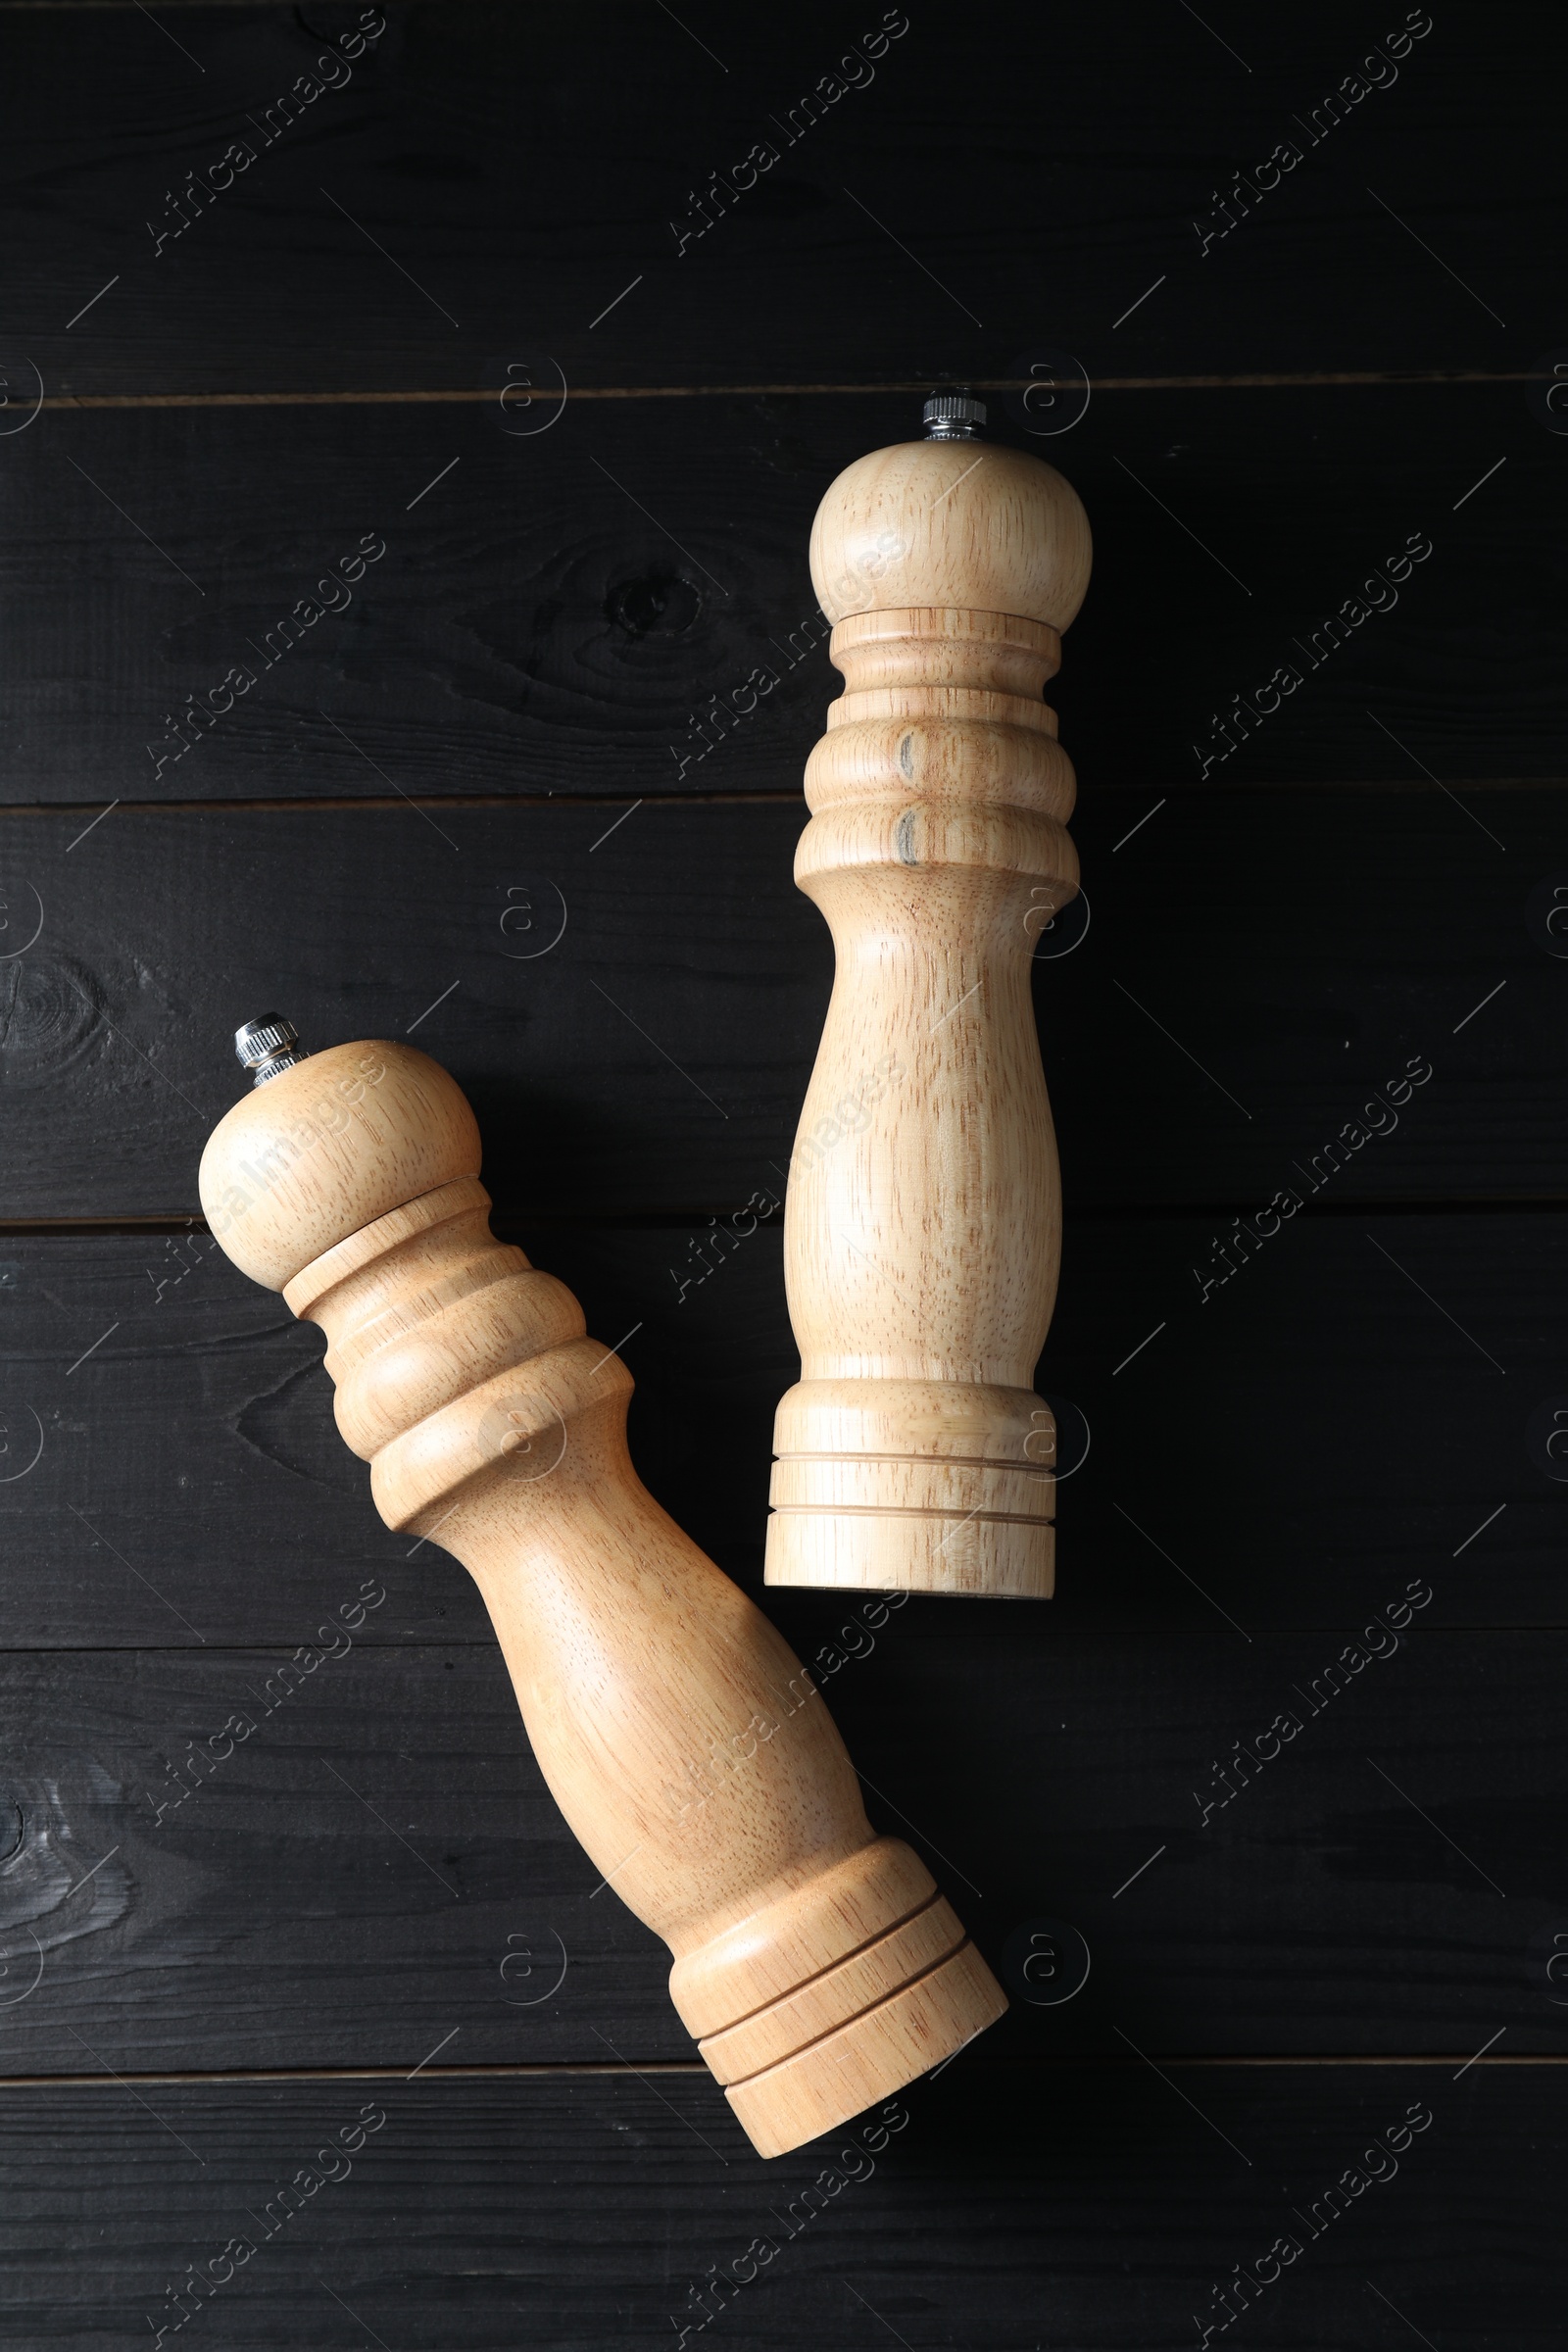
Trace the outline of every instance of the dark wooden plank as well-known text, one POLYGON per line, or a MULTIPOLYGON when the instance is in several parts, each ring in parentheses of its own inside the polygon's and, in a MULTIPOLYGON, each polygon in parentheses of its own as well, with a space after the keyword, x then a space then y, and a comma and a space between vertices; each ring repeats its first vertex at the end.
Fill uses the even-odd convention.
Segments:
MULTIPOLYGON (((1144 2045, 1196 2053, 1466 2053, 1506 2026, 1509 2051, 1568 2053, 1568 2015, 1546 1971, 1568 1933, 1556 1857, 1568 1823, 1568 1772, 1560 1743, 1563 1634, 1444 1631, 1427 1623, 1446 1579, 1437 1567, 1415 1591, 1384 1572, 1349 1624, 1291 1635, 1088 1636, 1059 1631, 1044 1608, 1006 1619, 909 1607, 869 1630, 862 1610, 818 1671, 860 1772, 872 1824, 912 1838, 1017 1998, 992 2038, 998 2051, 1118 2052, 1118 2024, 1144 2045), (1087 1943, 1093 1966, 1075 1997, 1042 2007, 1018 1971, 1031 1932, 1067 1927, 1087 1943)), ((361 1579, 344 1570, 323 1581, 297 1652, 225 1649, 9 1654, 0 1663, 8 1734, 4 2073, 414 2065, 459 2027, 463 2063, 677 2060, 694 2054, 667 1997, 668 1958, 568 1835, 533 1764, 499 1652, 473 1644, 382 1646, 316 1630, 357 1606, 361 1579)), ((820 1605, 787 1614, 822 1634, 850 1617, 820 1605)))
POLYGON ((242 2351, 376 2341, 414 2352, 463 2340, 551 2348, 710 2340, 756 2352, 806 2341, 867 2352, 894 2333, 913 2351, 970 2343, 1022 2352, 1047 2344, 1121 2352, 1201 2343, 1201 2328, 1246 2311, 1250 2339, 1345 2352, 1386 2352, 1415 2329, 1429 2341, 1540 2352, 1560 2342, 1560 2285, 1540 2213, 1565 2186, 1560 2073, 1483 2062, 1455 2082, 1453 2067, 1177 2069, 1164 2082, 1141 2064, 1002 2069, 974 2056, 854 2127, 764 2168, 750 2154, 715 2091, 691 2077, 169 2085, 98 2088, 9 2090, 0 2101, 12 2267, 4 2306, 20 2341, 78 2352, 174 2321, 169 2287, 186 2280, 196 2335, 242 2351), (301 2210, 277 2194, 307 2167, 301 2210), (190 2268, 214 2282, 210 2301, 188 2288, 190 2268))
MULTIPOLYGON (((705 789, 794 791, 839 679, 827 663, 806 559, 812 514, 838 469, 867 449, 919 435, 918 393, 573 402, 542 435, 511 439, 494 405, 49 411, 5 446, 12 496, 3 608, 8 644, 6 803, 63 800, 91 813, 111 800, 584 794, 613 799, 705 789)), ((1519 383, 1494 383, 1102 392, 1070 435, 1029 444, 1060 466, 1084 497, 1096 537, 1096 576, 1052 695, 1087 797, 1117 796, 1118 835, 1152 798, 1212 782, 1560 778, 1565 709, 1550 551, 1538 519, 1551 510, 1564 445, 1531 418, 1519 383), (1213 722, 1290 664, 1302 682, 1263 720, 1232 717, 1229 754, 1213 722), (1311 648, 1348 600, 1362 616, 1331 654, 1311 648), (1376 576, 1414 537, 1433 551, 1402 579, 1376 576)))
POLYGON ((0 2304, 19 2342, 93 2345, 174 2318, 165 2289, 253 2214, 364 2103, 384 2116, 350 2178, 270 2238, 206 2316, 207 2336, 239 2344, 594 2343, 694 2330, 760 2233, 779 2246, 714 2330, 740 2345, 1203 2341, 1217 2287, 1286 2229, 1303 2247, 1251 2331, 1370 2351, 1554 2341, 1565 1787, 1557 1470, 1545 1449, 1565 1378, 1556 941, 1562 722, 1550 513, 1559 455, 1524 381, 1562 333, 1539 256, 1563 200, 1549 161, 1564 44, 1560 17, 1443 17, 1288 179, 1201 253, 1215 178, 1254 169, 1366 51, 1366 19, 1336 1, 1245 24, 1133 1, 1115 16, 917 18, 734 212, 677 256, 671 227, 713 164, 727 169, 849 37, 835 13, 390 8, 374 52, 154 259, 165 189, 208 163, 360 11, 355 6, 0 9, 0 89, 16 235, 0 351, 8 662, 0 829, 0 2304), (504 1222, 581 1294, 607 1342, 638 1320, 639 1458, 683 1520, 755 1586, 773 1398, 793 1372, 775 1228, 676 1303, 710 1217, 777 1183, 829 972, 825 933, 789 886, 799 769, 835 687, 819 646, 731 742, 685 768, 690 720, 810 615, 805 532, 823 485, 850 456, 913 429, 910 384, 1017 372, 1065 345, 1095 381, 1088 415, 1033 445, 1078 482, 1097 534, 1098 576, 1054 698, 1086 791, 1077 828, 1094 905, 1088 935, 1036 975, 1069 1189, 1065 1281, 1042 1381, 1094 1431, 1062 1494, 1062 1598, 1011 1613, 910 1605, 872 1626, 822 1595, 776 1605, 865 1772, 873 1818, 916 1838, 1020 1999, 1008 2021, 934 2084, 918 2085, 875 2169, 797 2229, 794 2206, 826 2161, 862 2172, 862 2134, 767 2170, 688 2057, 661 1949, 568 1838, 527 1752, 504 1671, 461 1572, 389 1535, 329 1421, 314 1336, 162 1220, 194 1208, 193 1166, 207 1126, 234 1095, 225 1032, 280 1000, 321 1040, 379 1030, 428 1043, 471 1088, 504 1222), (1434 542, 1394 612, 1374 616, 1199 784, 1215 713, 1292 653, 1411 531, 1434 542), (206 693, 366 532, 380 555, 311 632, 176 761, 164 714, 206 693), (1386 1139, 1363 1145, 1201 1302, 1233 1211, 1254 1215, 1413 1056, 1432 1063, 1386 1139), (1434 2121, 1321 2234, 1313 2202, 1414 2100, 1434 2121), (1086 1938, 1087 1983, 1051 2005, 1017 1975, 1029 1937, 1086 1938), (170 1768, 242 1709, 257 1729, 176 1806, 170 1768), (98 811, 138 799, 373 804, 316 813, 98 811), (282 1695, 295 1644, 357 1615, 351 1647, 282 1695), (181 2070, 368 2069, 360 2081, 138 2081, 181 2070), (502 410, 508 368, 559 369, 571 397, 502 410), (1255 2066, 1257 2053, 1444 2063, 1255 2066), (73 1220, 147 1221, 145 1232, 68 1235, 73 1220))
POLYGON ((1358 68, 1376 34, 1355 8, 1295 4, 1226 32, 1147 1, 1069 24, 1017 5, 997 12, 990 42, 954 17, 924 13, 807 126, 789 114, 884 17, 807 6, 779 19, 595 4, 536 19, 504 6, 392 4, 387 37, 273 138, 265 111, 323 48, 291 8, 181 8, 177 51, 134 9, 102 10, 86 46, 70 11, 5 10, 7 133, 24 227, 7 326, 55 389, 80 391, 343 383, 469 385, 518 336, 598 383, 998 373, 1029 346, 1064 342, 1096 372, 1527 364, 1560 336, 1560 313, 1536 258, 1562 211, 1549 162, 1565 38, 1560 18, 1541 6, 1510 12, 1507 42, 1488 11, 1453 9, 1318 136, 1301 121, 1358 68), (1236 167, 1250 174, 1287 139, 1302 159, 1234 230, 1204 250, 1201 230, 1236 167), (779 160, 681 251, 693 198, 765 139, 779 160), (217 166, 237 134, 257 157, 178 236, 165 193, 217 166), (1368 182, 1457 276, 1451 276, 1366 194, 1368 182))
MULTIPOLYGON (((1076 1466, 1060 1485, 1058 1598, 1008 1620, 1043 1671, 1064 1633, 1237 1635, 1345 1627, 1418 1577, 1434 1583, 1433 1626, 1562 1626, 1562 1490, 1549 1452, 1552 1408, 1568 1394, 1568 1227, 1561 1215, 1302 1217, 1282 1228, 1251 1264, 1200 1305, 1190 1267, 1206 1259, 1215 1227, 1179 1220, 1087 1220, 1071 1230, 1059 1308, 1038 1378, 1058 1403, 1076 1466)), ((9 1647, 296 1644, 317 1616, 373 1575, 390 1596, 365 1638, 489 1642, 476 1594, 444 1553, 385 1531, 369 1504, 368 1474, 336 1435, 318 1333, 242 1278, 203 1235, 0 1242, 5 1453, 0 1504, 9 1647)), ((724 1567, 760 1593, 774 1406, 799 1368, 783 1300, 777 1228, 719 1243, 707 1225, 616 1230, 503 1223, 582 1298, 592 1331, 622 1348, 636 1381, 632 1445, 649 1487, 724 1567)), ((829 1595, 770 1597, 808 1656, 837 1630, 842 1612, 829 1595)), ((904 1620, 970 1624, 978 1642, 999 1639, 993 1608, 957 1603, 904 1620)))
MULTIPOLYGON (((278 1006, 310 1042, 408 1034, 452 1067, 472 1097, 487 1142, 491 1187, 509 1209, 592 1216, 731 1208, 781 1178, 819 1034, 832 967, 827 928, 790 880, 800 807, 645 806, 620 822, 594 808, 443 809, 440 836, 412 807, 384 810, 111 812, 86 835, 72 811, 6 817, 0 835, 11 955, 0 965, 0 1206, 8 1218, 194 1214, 199 1151, 238 1089, 228 1042, 235 1022, 278 1006)), ((1353 798, 1211 790, 1160 810, 1126 841, 1126 808, 1087 795, 1076 822, 1092 920, 1078 948, 1038 965, 1037 1000, 1070 1210, 1180 1203, 1250 1214, 1291 1184, 1412 1057, 1434 1070, 1385 1138, 1350 1154, 1324 1201, 1561 1196, 1568 1110, 1556 1023, 1561 968, 1544 912, 1565 860, 1556 796, 1528 792, 1476 796, 1498 848, 1446 795, 1418 789, 1353 798)))

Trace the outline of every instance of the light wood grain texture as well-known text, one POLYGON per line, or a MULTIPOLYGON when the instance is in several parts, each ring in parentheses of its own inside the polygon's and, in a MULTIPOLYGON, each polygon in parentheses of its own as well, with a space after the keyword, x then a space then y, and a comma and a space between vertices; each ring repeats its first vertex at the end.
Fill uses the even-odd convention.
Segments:
POLYGON ((1031 1004, 1031 958, 1040 933, 1077 889, 1077 858, 1066 829, 1075 781, 1042 694, 1089 580, 1090 531, 1077 494, 1050 467, 1028 456, 963 440, 902 445, 858 461, 827 491, 811 532, 811 569, 847 686, 806 769, 811 819, 797 851, 795 878, 830 922, 839 964, 790 1171, 785 1229, 786 1280, 803 1375, 778 1407, 766 1574, 769 1584, 894 1587, 951 1593, 1050 1596, 1054 1579, 1055 1429, 1031 1384, 1054 1300, 1060 1246, 1060 1179, 1031 1004))
POLYGON ((631 1378, 613 1351, 589 1339, 572 1294, 490 1234, 477 1128, 460 1089, 433 1061, 405 1046, 369 1044, 333 1048, 273 1078, 231 1110, 208 1144, 200 1179, 212 1229, 234 1261, 325 1330, 339 1430, 372 1465, 372 1494, 390 1526, 438 1538, 472 1573, 493 1619, 541 1769, 573 1831, 623 1900, 672 1946, 671 1995, 761 2154, 778 2154, 831 2128, 948 2056, 1003 2011, 1004 1999, 911 1848, 870 1832, 853 1767, 821 1699, 774 1628, 662 1512, 635 1476, 624 1442, 631 1378))

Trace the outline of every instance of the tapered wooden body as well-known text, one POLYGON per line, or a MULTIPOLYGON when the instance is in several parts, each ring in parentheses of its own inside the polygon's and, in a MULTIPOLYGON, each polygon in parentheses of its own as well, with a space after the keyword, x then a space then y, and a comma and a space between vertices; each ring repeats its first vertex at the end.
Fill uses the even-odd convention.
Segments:
POLYGON ((440 1067, 411 1049, 380 1043, 336 1048, 287 1068, 234 1107, 213 1136, 202 1163, 202 1200, 214 1232, 236 1263, 325 1329, 341 1434, 371 1465, 372 1495, 389 1525, 436 1539, 470 1570, 487 1601, 543 1775, 597 1870, 674 1951, 671 1996, 761 2154, 777 2154, 845 2120, 956 2050, 1006 2004, 915 1853, 868 1828, 853 1767, 821 1699, 774 1628, 653 1500, 631 1467, 624 1432, 631 1378, 616 1355, 589 1338, 572 1294, 490 1233, 477 1132, 466 1099, 440 1067))
POLYGON ((784 1269, 803 1375, 778 1407, 766 1575, 770 1584, 904 1588, 950 1593, 1049 1596, 1054 1585, 1055 1430, 1032 1384, 1054 1305, 1061 1238, 1057 1159, 1031 1001, 1031 960, 1042 930, 1077 889, 1077 858, 1065 827, 1076 786, 1043 692, 1089 579, 1090 532, 1076 493, 1050 467, 1028 456, 968 441, 931 441, 883 450, 853 465, 827 491, 812 530, 811 570, 846 687, 807 766, 808 824, 794 871, 831 925, 838 959, 832 998, 789 1172, 784 1269))

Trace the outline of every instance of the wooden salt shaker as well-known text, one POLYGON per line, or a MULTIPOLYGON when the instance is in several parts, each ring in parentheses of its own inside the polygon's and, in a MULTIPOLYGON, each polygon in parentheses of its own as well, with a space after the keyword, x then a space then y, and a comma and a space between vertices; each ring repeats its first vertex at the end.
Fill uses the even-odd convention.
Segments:
POLYGON ((869 1829, 854 1770, 822 1699, 773 1627, 674 1524, 636 1478, 624 1438, 631 1378, 617 1356, 590 1339, 572 1294, 490 1234, 476 1122, 455 1081, 421 1053, 391 1043, 360 1043, 306 1056, 288 1023, 270 1019, 240 1030, 236 1044, 258 1086, 217 1127, 201 1162, 201 1199, 213 1232, 235 1264, 325 1329, 340 1432, 371 1465, 371 1494, 390 1526, 438 1539, 469 1569, 485 1597, 544 1778, 598 1871, 674 1951, 671 1998, 760 2154, 778 2155, 835 2127, 953 2054, 1006 2007, 999 1986, 913 1850, 869 1829))
POLYGON ((1077 889, 1077 858, 1066 829, 1076 783, 1042 693, 1090 579, 1090 527, 1074 489, 1040 459, 981 441, 984 407, 956 394, 926 403, 927 438, 860 458, 825 493, 810 537, 811 574, 846 686, 805 771, 810 820, 798 849, 794 877, 831 924, 838 974, 788 1176, 784 1273, 803 1375, 777 1408, 767 1583, 1047 1597, 1054 1585, 1055 1428, 1032 1382, 1054 1306, 1060 1248, 1060 1181, 1029 987, 1039 933, 1077 889))

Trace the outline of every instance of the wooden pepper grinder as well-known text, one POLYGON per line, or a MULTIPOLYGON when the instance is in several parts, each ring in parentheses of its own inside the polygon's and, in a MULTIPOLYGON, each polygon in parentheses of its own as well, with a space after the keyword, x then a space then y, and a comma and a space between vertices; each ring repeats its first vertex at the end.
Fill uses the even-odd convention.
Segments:
POLYGON ((338 1428, 371 1464, 371 1494, 388 1524, 438 1540, 470 1570, 490 1610, 541 1771, 596 1869, 673 1949, 672 1999, 760 2154, 778 2155, 845 2121, 955 2052, 1006 2007, 998 1984, 913 1850, 869 1830, 856 1774, 823 1702, 778 1633, 654 1501, 631 1467, 624 1431, 632 1380, 616 1354, 589 1339, 572 1294, 490 1234, 477 1124, 456 1082, 421 1053, 391 1043, 360 1043, 306 1056, 289 1023, 271 1019, 243 1027, 235 1043, 258 1087, 218 1125, 200 1166, 201 1200, 215 1236, 237 1265, 326 1330, 338 1428))
POLYGON ((767 1583, 1048 1597, 1054 1587, 1055 1424, 1031 1385, 1054 1301, 1060 1240, 1060 1178, 1031 1003, 1031 960, 1040 932, 1077 889, 1077 858, 1066 829, 1076 783, 1042 693, 1089 582, 1092 540, 1071 485, 1036 457, 983 444, 981 403, 953 393, 926 403, 927 438, 861 457, 827 489, 811 530, 810 570, 846 687, 805 770, 809 821, 796 855, 795 879, 828 918, 837 951, 836 979, 788 1177, 785 1280, 804 1374, 777 1409, 767 1583))

